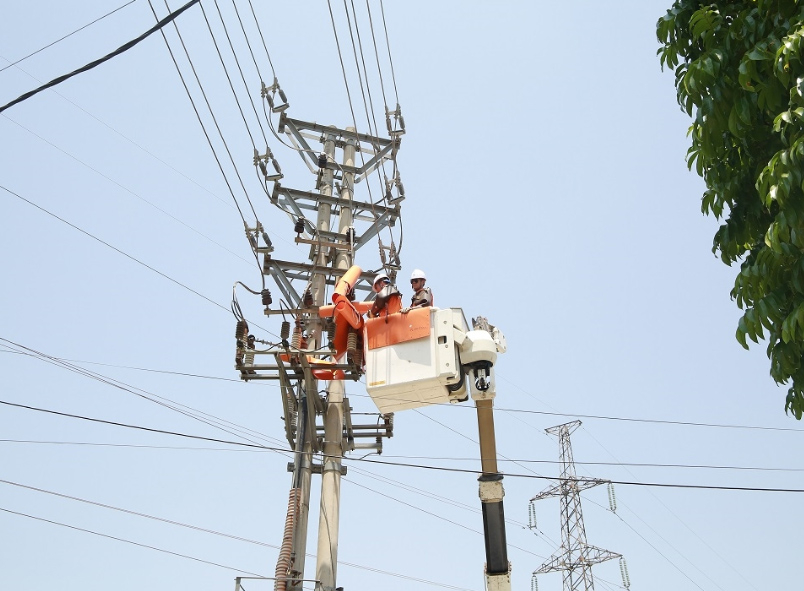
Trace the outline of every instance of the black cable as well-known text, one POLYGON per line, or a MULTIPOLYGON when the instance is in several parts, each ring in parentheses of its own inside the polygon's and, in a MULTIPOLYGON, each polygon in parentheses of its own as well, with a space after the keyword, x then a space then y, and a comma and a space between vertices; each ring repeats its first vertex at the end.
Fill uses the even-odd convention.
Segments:
MULTIPOLYGON (((239 541, 275 549, 281 548, 273 544, 250 539, 175 521, 96 502, 51 491, 0 479, 2 483, 27 489, 105 508, 178 526, 228 538, 239 541)), ((339 561, 339 564, 358 569, 429 584, 446 588, 464 591, 471 591, 449 585, 382 570, 349 562, 339 561)), ((305 555, 313 557, 310 553, 305 555)), ((63 525, 54 522, 50 522, 59 525, 63 525)), ((35 519, 39 518, 28 516, 35 519)), ((18 515, 29 516, 24 514, 18 515)))
POLYGON ((0 511, 15 515, 27 517, 36 520, 60 526, 106 538, 134 545, 140 547, 150 549, 210 565, 256 576, 264 576, 259 574, 209 561, 157 547, 114 536, 75 526, 19 512, 14 511, 0 507, 0 511))
POLYGON ((275 549, 280 549, 279 546, 226 533, 151 515, 130 510, 78 497, 68 495, 11 481, 0 479, 0 483, 46 494, 95 506, 149 519, 223 537, 275 549))
MULTIPOLYGON (((249 261, 192 226, 122 184, 53 143, 14 120, 6 115, 3 115, 6 119, 32 135, 90 170, 158 211, 201 237, 251 266, 249 261)), ((229 205, 228 202, 223 202, 229 205)))
POLYGON ((37 50, 27 55, 12 62, 0 69, 1 72, 21 62, 62 41, 105 18, 115 13, 136 1, 137 0, 130 0, 130 1, 83 26, 37 50))
POLYGON ((4 341, 28 352, 34 357, 81 375, 132 394, 138 397, 218 429, 252 443, 257 443, 252 439, 256 433, 257 438, 266 440, 273 439, 249 429, 169 399, 94 372, 60 361, 56 358, 1 337, 0 341, 4 341))
POLYGON ((166 279, 204 299, 210 303, 228 312, 226 307, 195 290, 156 269, 106 242, 64 219, 31 201, 12 191, 4 186, 0 185, 0 188, 23 201, 45 213, 55 218, 91 238, 124 256, 156 273, 166 279))
POLYGON ((231 441, 188 434, 123 423, 68 413, 67 413, 4 401, 0 400, 0 404, 30 410, 93 422, 156 433, 176 436, 186 438, 225 444, 275 451, 285 453, 291 450, 279 448, 273 448, 258 444, 231 441))
POLYGON ((156 25, 137 38, 124 44, 117 49, 103 57, 88 64, 70 73, 59 77, 35 89, 24 94, 10 102, 0 108, 0 113, 13 106, 47 89, 57 85, 67 80, 72 77, 89 70, 121 54, 130 49, 149 36, 177 18, 182 13, 201 0, 190 0, 189 2, 163 19, 158 21, 156 25))
MULTIPOLYGON (((29 406, 0 400, 0 404, 62 416, 117 426, 205 441, 269 450, 284 453, 292 453, 292 449, 274 448, 267 446, 218 439, 110 421, 29 406)), ((653 487, 734 491, 768 492, 804 493, 804 489, 770 488, 729 486, 642 482, 609 480, 605 480, 614 484, 653 487)), ((361 462, 367 464, 374 464, 431 470, 446 472, 479 475, 484 473, 479 470, 453 468, 420 464, 381 461, 376 459, 355 458, 347 461, 361 462)), ((516 474, 508 473, 504 475, 510 478, 521 478, 554 481, 561 481, 561 478, 527 474, 516 474)), ((590 482, 585 478, 572 479, 579 483, 590 482)), ((322 458, 326 458, 322 453, 322 458)))
MULTIPOLYGON (((0 189, 4 190, 14 196, 45 213, 53 217, 113 250, 163 277, 209 302, 227 312, 231 311, 228 308, 160 271, 121 250, 62 218, 46 209, 12 191, 4 186, 0 185, 0 189)), ((251 324, 278 338, 279 336, 257 324, 252 322, 251 324)))
POLYGON ((513 409, 497 408, 501 411, 516 413, 536 414, 554 416, 570 417, 607 420, 617 421, 651 423, 656 424, 667 424, 689 426, 721 428, 740 429, 748 429, 776 431, 804 432, 804 429, 740 425, 703 423, 654 419, 643 419, 594 415, 527 410, 523 409, 513 409))

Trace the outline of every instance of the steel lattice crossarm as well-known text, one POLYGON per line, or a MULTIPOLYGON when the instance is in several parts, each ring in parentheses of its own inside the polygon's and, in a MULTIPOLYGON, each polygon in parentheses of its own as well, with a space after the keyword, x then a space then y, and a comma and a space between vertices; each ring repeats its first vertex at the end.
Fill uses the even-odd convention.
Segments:
POLYGON ((582 548, 577 549, 573 551, 559 551, 544 562, 533 574, 542 574, 552 572, 571 570, 588 567, 613 559, 622 557, 621 554, 616 553, 587 544, 582 548))
POLYGON ((611 482, 607 480, 584 478, 574 478, 561 478, 557 483, 550 486, 543 491, 534 496, 531 501, 540 500, 546 498, 555 497, 572 494, 603 484, 608 484, 611 482))

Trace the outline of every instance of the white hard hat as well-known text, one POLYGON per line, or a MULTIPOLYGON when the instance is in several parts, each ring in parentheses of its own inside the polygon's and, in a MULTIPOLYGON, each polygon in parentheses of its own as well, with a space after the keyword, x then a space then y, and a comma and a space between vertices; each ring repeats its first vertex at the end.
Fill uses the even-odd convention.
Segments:
POLYGON ((422 279, 426 280, 426 276, 424 272, 420 269, 414 269, 414 270, 411 275, 411 280, 418 279, 422 279))
POLYGON ((388 275, 384 273, 379 273, 381 274, 376 275, 373 281, 372 285, 376 285, 379 282, 383 280, 387 280, 390 284, 390 279, 388 275))

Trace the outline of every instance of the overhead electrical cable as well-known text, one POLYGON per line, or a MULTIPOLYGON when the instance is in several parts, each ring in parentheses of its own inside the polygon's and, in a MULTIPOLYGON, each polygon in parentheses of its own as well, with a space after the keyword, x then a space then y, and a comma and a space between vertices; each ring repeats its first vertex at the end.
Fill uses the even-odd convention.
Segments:
MULTIPOLYGON (((0 480, 1 483, 50 495, 132 515, 168 524, 251 544, 274 549, 280 549, 280 546, 214 530, 134 511, 127 509, 90 500, 6 480, 0 480)), ((354 563, 341 561, 340 564, 353 568, 428 584, 436 586, 464 591, 471 591, 449 585, 438 583, 401 574, 365 566, 354 563)), ((55 522, 49 522, 58 525, 63 525, 55 522)), ((29 516, 27 515, 18 513, 18 515, 29 516)), ((314 557, 311 553, 306 555, 314 557)))
POLYGON ((94 24, 115 13, 135 2, 137 0, 130 0, 130 1, 115 9, 67 34, 33 52, 8 64, 0 69, 1 72, 13 66, 15 66, 25 60, 51 47, 94 24))
POLYGON ((377 63, 380 82, 380 86, 384 104, 387 110, 388 103, 385 92, 385 86, 383 78, 376 38, 373 23, 370 4, 369 0, 366 0, 366 8, 369 21, 370 29, 374 50, 376 63, 377 63))
MULTIPOLYGON (((256 15, 252 1, 248 0, 248 3, 257 29, 271 69, 273 77, 276 78, 276 73, 266 44, 264 35, 263 34, 256 15)), ((233 4, 236 3, 232 0, 233 4)))
POLYGON ((267 449, 240 449, 209 447, 187 446, 166 446, 135 444, 126 444, 95 442, 61 441, 25 440, 11 439, 0 439, 0 443, 44 445, 69 445, 93 447, 111 447, 160 450, 197 451, 204 451, 246 453, 262 453, 272 451, 267 449))
MULTIPOLYGON (((348 479, 346 482, 374 493, 425 514, 478 535, 484 535, 483 532, 478 530, 424 509, 420 506, 407 502, 353 481, 348 479)), ((547 557, 537 554, 531 551, 509 543, 508 546, 542 559, 547 557)), ((506 520, 506 524, 510 520, 506 520)))
POLYGON ((153 550, 202 563, 256 576, 264 576, 242 569, 228 566, 187 555, 150 545, 137 542, 123 538, 101 533, 96 531, 87 529, 20 512, 14 511, 0 507, 0 511, 19 516, 21 516, 83 532, 92 534, 97 536, 122 542, 144 548, 153 550))
MULTIPOLYGON (((0 400, 0 404, 30 410, 72 418, 123 427, 205 441, 250 447, 293 454, 293 450, 286 448, 274 448, 269 446, 224 440, 140 426, 94 418, 0 400)), ((804 489, 785 488, 708 485, 607 480, 613 484, 654 487, 707 490, 760 492, 787 493, 804 493, 804 489)), ((452 473, 463 473, 477 475, 481 475, 483 471, 430 465, 396 462, 390 462, 366 458, 347 458, 346 461, 406 468, 430 470, 452 473)), ((506 473, 506 477, 555 481, 561 481, 561 478, 529 474, 506 473)), ((578 478, 574 482, 587 483, 590 479, 578 478)))
MULTIPOLYGON (((371 92, 368 73, 358 23, 358 19, 353 0, 351 0, 352 11, 354 18, 354 35, 352 30, 352 21, 349 16, 349 11, 345 0, 344 1, 344 10, 346 15, 356 68, 365 110, 368 128, 373 135, 379 136, 379 129, 375 113, 374 104, 371 92), (357 46, 353 36, 357 35, 357 46), (361 61, 362 65, 363 76, 361 76, 361 61), (365 93, 363 81, 365 76, 365 93), (358 59, 358 51, 360 55, 360 63, 358 59), (371 112, 369 116, 369 107, 371 112)), ((380 197, 378 201, 388 206, 387 199, 388 189, 391 185, 386 174, 384 159, 377 168, 377 179, 380 186, 380 197)), ((377 215, 373 210, 374 203, 369 188, 369 200, 372 205, 372 212, 376 219, 377 215)), ((394 174, 396 174, 396 158, 394 153, 392 157, 394 168, 394 174)), ((393 232, 389 225, 388 230, 392 243, 393 241, 393 232)), ((365 162, 361 152, 361 161, 365 167, 365 162)), ((391 137, 391 141, 397 141, 395 137, 391 137)), ((376 151, 378 146, 372 146, 376 151)), ((371 185, 367 182, 367 187, 371 185)))
MULTIPOLYGON (((249 227, 221 161, 219 157, 190 91, 165 33, 161 31, 164 42, 170 55, 203 133, 211 150, 220 172, 234 202, 245 229, 249 227)), ((178 29, 174 22, 174 27, 184 49, 187 58, 210 113, 239 180, 248 200, 247 192, 238 171, 213 112, 188 53, 178 29)), ((256 252, 252 249, 258 269, 262 270, 256 252)), ((150 0, 148 1, 155 18, 159 18, 150 0)), ((257 218, 253 206, 249 200, 255 219, 257 218)))
POLYGON ((8 120, 37 138, 90 170, 161 213, 176 222, 218 247, 241 260, 250 266, 251 264, 248 260, 213 239, 154 203, 93 167, 72 154, 16 121, 7 115, 2 116, 8 120))
MULTIPOLYGON (((114 379, 108 377, 98 373, 87 370, 4 338, 0 337, 0 341, 3 341, 28 353, 36 358, 81 375, 132 394, 147 401, 151 402, 225 432, 253 443, 254 431, 199 410, 114 379)), ((261 439, 279 441, 261 434, 256 435, 261 439)))
MULTIPOLYGON (((261 72, 249 38, 235 0, 232 0, 232 5, 236 15, 245 40, 256 71, 261 81, 265 81, 261 72)), ((267 47, 266 52, 267 54, 267 47)), ((270 56, 269 61, 270 63, 270 56)))
POLYGON ((391 69, 393 83, 396 100, 397 103, 399 103, 399 99, 392 58, 389 38, 387 28, 384 7, 383 0, 380 0, 380 4, 384 31, 385 33, 386 45, 388 52, 389 61, 391 69))
POLYGON ((45 213, 67 225, 98 242, 161 276, 166 279, 202 298, 212 304, 228 312, 228 308, 173 278, 121 250, 53 213, 48 210, 25 198, 4 186, 0 185, 1 189, 45 213))
POLYGON ((6 480, 0 478, 0 483, 20 488, 66 499, 119 512, 197 531, 248 543, 276 549, 280 549, 280 546, 225 533, 218 531, 172 520, 103 503, 61 493, 41 488, 6 480))
MULTIPOLYGON (((746 582, 753 587, 742 573, 715 549, 684 520, 673 511, 670 508, 665 502, 651 491, 647 492, 661 505, 681 524, 712 552, 719 559, 736 574, 746 582)), ((689 563, 705 577, 716 586, 720 588, 716 581, 710 578, 707 572, 708 569, 699 567, 693 563, 691 559, 687 558, 684 553, 665 540, 653 528, 649 528, 653 531, 681 556, 685 558, 689 563)), ((615 460, 620 460, 600 442, 586 427, 582 427, 587 434, 603 449, 615 460)), ((626 467, 626 472, 635 478, 633 472, 626 467)), ((626 508, 636 514, 626 504, 626 508)), ((643 519, 643 523, 647 524, 643 519)))
POLYGON ((0 400, 0 404, 12 407, 20 408, 69 418, 73 418, 86 421, 155 433, 176 436, 190 439, 255 448, 291 454, 292 450, 281 448, 273 448, 264 445, 224 440, 172 431, 153 428, 84 416, 71 413, 68 413, 0 400))
MULTIPOLYGON (((52 90, 53 93, 105 127, 141 151, 145 153, 169 169, 211 196, 224 205, 233 209, 236 207, 229 201, 222 198, 194 179, 179 170, 143 146, 121 132, 80 105, 56 90, 52 90)), ((41 83, 41 81, 29 72, 17 65, 17 69, 37 82, 41 83)), ((4 115, 8 120, 12 121, 8 115, 4 115)), ((0 59, 6 59, 1 55, 0 59)))
MULTIPOLYGON (((242 82, 246 92, 247 97, 262 135, 263 140, 267 146, 268 140, 251 93, 242 67, 238 58, 222 12, 217 1, 215 0, 214 4, 227 40, 230 49, 242 82)), ((253 148, 256 150, 256 146, 247 123, 229 75, 224 61, 205 11, 202 4, 201 8, 211 36, 234 97, 237 103, 248 132, 251 139, 253 148)), ((241 27, 248 46, 250 48, 245 30, 241 27)))
MULTIPOLYGON (((177 24, 174 22, 173 27, 179 39, 185 55, 208 110, 228 157, 246 199, 256 220, 258 216, 250 199, 248 193, 233 156, 229 148, 215 114, 199 76, 177 24)), ((163 33, 163 38, 169 47, 167 38, 163 33)), ((174 63, 178 70, 178 65, 174 58, 174 63)), ((170 9, 165 0, 165 5, 168 10, 170 9)), ((243 218, 244 225, 247 225, 243 218)), ((156 17, 155 10, 153 15, 156 17)), ((259 260, 257 262, 259 268, 259 260)), ((171 56, 173 55, 171 50, 171 56)))
MULTIPOLYGON (((120 369, 125 369, 146 372, 195 378, 230 382, 240 384, 244 384, 243 380, 238 379, 204 375, 185 372, 180 372, 119 365, 81 360, 69 359, 54 357, 58 361, 78 364, 95 365, 120 369)), ((2 350, 0 353, 11 353, 36 357, 33 354, 24 352, 8 350, 2 350)), ((275 386, 274 384, 259 384, 266 387, 275 386)))
POLYGON ((536 414, 543 415, 568 417, 617 421, 647 423, 702 427, 737 429, 749 429, 773 431, 794 432, 804 432, 804 429, 787 428, 729 424, 723 424, 696 422, 653 419, 645 419, 622 417, 568 413, 540 411, 521 409, 500 408, 499 410, 514 413, 536 414))
MULTIPOLYGON (((533 414, 574 418, 582 418, 654 424, 665 424, 683 426, 755 430, 804 433, 804 429, 750 425, 728 424, 711 423, 687 421, 678 421, 658 419, 610 416, 581 414, 568 412, 551 412, 526 409, 498 407, 495 406, 495 410, 506 413, 514 413, 533 414)), ((423 408, 432 407, 440 407, 454 409, 449 412, 474 412, 474 407, 457 404, 437 402, 420 403, 423 408)), ((348 396, 355 397, 369 397, 368 394, 353 393, 348 396)), ((403 397, 396 400, 404 401, 403 397)), ((359 382, 365 385, 364 381, 359 382)))
POLYGON ((157 22, 156 25, 137 38, 124 44, 114 51, 101 58, 90 63, 68 74, 59 77, 37 88, 22 95, 10 102, 0 107, 0 113, 11 107, 24 101, 47 89, 57 85, 77 75, 92 69, 130 49, 155 32, 160 30, 166 25, 175 20, 178 16, 201 0, 191 0, 183 6, 157 22))
MULTIPOLYGON (((359 143, 358 132, 358 128, 353 103, 349 86, 344 62, 333 11, 331 4, 331 0, 327 0, 331 23, 342 73, 349 106, 355 131, 355 138, 359 143)), ((373 204, 374 200, 371 191, 371 183, 367 181, 366 186, 369 196, 369 202, 373 204)), ((349 20, 348 11, 344 0, 344 5, 349 23, 350 36, 352 35, 351 28, 351 21, 349 20)), ((358 149, 361 158, 361 162, 365 167, 365 162, 362 149, 358 149)), ((362 92, 362 79, 358 65, 358 78, 359 76, 362 92)), ((387 227, 392 239, 393 239, 392 229, 387 227)), ((384 188, 380 194, 385 195, 384 188)), ((380 197, 380 201, 384 200, 384 197, 380 197)), ((354 40, 352 37, 353 46, 354 48, 354 40)), ((374 213, 375 218, 378 216, 374 213)))
MULTIPOLYGON (((230 309, 215 301, 195 290, 138 259, 97 237, 24 197, 9 189, 4 186, 0 185, 1 189, 56 219, 124 256, 174 283, 229 313, 230 309)), ((255 323, 249 322, 255 326, 278 338, 279 336, 255 323)))

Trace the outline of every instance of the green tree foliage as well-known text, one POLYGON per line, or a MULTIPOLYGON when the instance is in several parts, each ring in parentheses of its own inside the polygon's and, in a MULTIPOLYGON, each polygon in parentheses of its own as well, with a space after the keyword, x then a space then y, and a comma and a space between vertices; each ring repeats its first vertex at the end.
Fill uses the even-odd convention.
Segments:
POLYGON ((695 1, 677 0, 656 25, 661 66, 674 69, 678 103, 693 118, 687 162, 706 181, 701 210, 723 222, 714 236, 713 251, 725 264, 741 263, 731 295, 743 313, 738 323, 736 338, 747 350, 748 342, 767 338, 771 377, 778 383, 789 385, 785 406, 799 421, 804 413, 804 52, 804 3, 790 0, 695 1))

